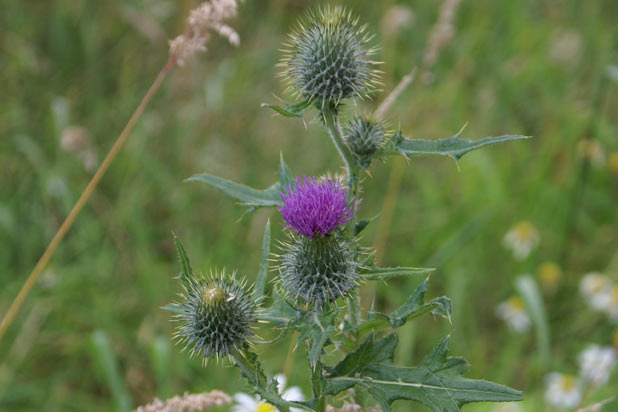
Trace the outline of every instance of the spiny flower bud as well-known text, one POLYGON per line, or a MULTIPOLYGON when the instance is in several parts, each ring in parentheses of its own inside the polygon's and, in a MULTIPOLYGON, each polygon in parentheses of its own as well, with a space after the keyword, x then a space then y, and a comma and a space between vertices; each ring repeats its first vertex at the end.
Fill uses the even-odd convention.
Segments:
POLYGON ((303 235, 311 238, 318 237, 323 237, 338 227, 350 221, 356 215, 357 203, 352 199, 348 200, 348 194, 338 181, 328 179, 319 181, 314 177, 308 178, 303 175, 302 179, 298 177, 295 186, 288 185, 285 192, 280 193, 283 201, 283 206, 279 208, 288 228, 294 230, 303 235))
POLYGON ((372 121, 363 117, 357 116, 346 125, 344 132, 346 142, 351 150, 357 157, 362 167, 368 168, 374 155, 384 144, 386 140, 385 132, 381 123, 372 121))
POLYGON ((256 305, 249 294, 244 291, 244 284, 237 281, 234 276, 228 278, 224 272, 212 274, 209 278, 189 278, 183 293, 184 302, 177 305, 180 312, 177 318, 181 323, 176 333, 176 338, 191 350, 191 355, 200 355, 205 358, 230 355, 234 350, 240 350, 247 346, 253 334, 251 327, 256 321, 256 305))
POLYGON ((282 73, 291 87, 297 90, 298 94, 307 99, 315 99, 317 105, 323 110, 326 106, 336 107, 340 100, 357 96, 364 96, 374 91, 378 73, 372 68, 376 63, 369 58, 375 53, 375 49, 368 49, 367 44, 372 37, 365 33, 366 26, 358 26, 358 20, 342 7, 326 7, 309 14, 305 21, 301 21, 296 30, 291 33, 289 42, 285 45, 284 56, 280 65, 285 68, 282 73))
POLYGON ((318 310, 323 307, 325 303, 334 302, 337 298, 347 296, 358 284, 359 276, 357 272, 358 264, 355 259, 355 253, 351 248, 351 244, 335 234, 322 237, 310 237, 291 235, 289 243, 283 243, 284 254, 281 256, 279 268, 281 284, 287 294, 318 310))

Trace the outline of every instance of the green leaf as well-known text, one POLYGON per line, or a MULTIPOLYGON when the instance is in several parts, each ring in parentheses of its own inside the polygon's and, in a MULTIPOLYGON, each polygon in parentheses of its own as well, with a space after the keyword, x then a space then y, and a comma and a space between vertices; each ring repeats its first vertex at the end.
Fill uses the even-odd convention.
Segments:
POLYGON ((305 405, 298 402, 285 401, 279 394, 277 388, 277 381, 273 378, 267 377, 263 370, 256 354, 249 351, 245 351, 242 353, 236 352, 232 354, 235 364, 241 369, 241 373, 252 386, 253 391, 258 394, 270 404, 277 407, 282 412, 289 412, 290 407, 305 409, 306 410, 312 410, 305 405))
POLYGON ((607 66, 606 67, 606 73, 609 78, 613 81, 617 83, 618 83, 618 66, 613 65, 609 65, 607 66))
POLYGON ((119 412, 124 412, 132 409, 132 400, 123 377, 119 369, 118 362, 112 346, 106 333, 100 329, 91 333, 90 340, 93 360, 105 381, 115 403, 115 410, 119 412))
POLYGON ((258 320, 271 322, 278 327, 287 327, 294 321, 300 318, 302 315, 295 307, 288 302, 279 294, 275 294, 273 300, 273 304, 257 314, 258 320))
POLYGON ((174 240, 179 256, 181 264, 181 272, 179 276, 182 282, 186 285, 188 284, 188 279, 193 277, 193 271, 187 254, 182 243, 178 237, 173 233, 174 240))
POLYGON ((214 187, 220 190, 229 196, 237 200, 243 205, 253 207, 275 207, 281 205, 280 191, 281 189, 280 183, 276 183, 263 190, 255 189, 242 184, 236 183, 219 177, 204 173, 204 174, 195 175, 187 179, 188 181, 205 183, 214 187))
POLYGON ((270 220, 267 220, 265 231, 263 236, 262 249, 262 259, 256 282, 254 288, 253 299, 257 301, 261 300, 264 294, 265 284, 269 266, 268 259, 270 251, 270 220))
POLYGON ((530 275, 517 277, 515 284, 517 290, 524 301, 527 310, 531 318, 536 330, 537 343, 539 350, 539 356, 542 363, 547 366, 550 361, 551 353, 551 348, 549 326, 546 315, 542 297, 536 282, 530 275))
POLYGON ((294 179, 290 170, 283 158, 282 152, 280 155, 280 160, 279 175, 281 188, 284 190, 290 185, 294 185, 294 179))
POLYGON ((529 136, 515 135, 507 135, 495 137, 487 137, 476 140, 465 139, 460 137, 461 131, 454 136, 436 140, 416 139, 405 138, 398 132, 399 137, 394 138, 398 141, 394 144, 394 151, 391 147, 391 154, 400 153, 406 156, 423 155, 443 155, 448 156, 457 161, 464 155, 469 152, 480 148, 486 146, 509 141, 529 139, 529 136))
POLYGON ((385 268, 379 267, 372 267, 360 270, 361 278, 367 280, 387 280, 393 277, 402 276, 422 275, 426 275, 434 271, 434 268, 424 268, 402 267, 389 267, 385 268))
POLYGON ((424 282, 419 285, 414 292, 403 305, 388 315, 377 312, 370 315, 369 321, 380 318, 387 320, 392 328, 397 328, 403 325, 409 320, 420 316, 429 312, 435 316, 442 316, 450 320, 451 308, 451 302, 449 298, 445 296, 435 298, 427 303, 423 302, 430 278, 426 278, 424 282))
POLYGON ((309 359, 311 367, 315 368, 322 352, 323 348, 329 340, 330 336, 336 331, 334 324, 336 310, 326 310, 322 312, 308 311, 304 313, 302 317, 292 323, 290 327, 299 332, 297 343, 298 346, 305 341, 309 341, 309 359))
POLYGON ((391 404, 398 399, 415 401, 425 405, 435 412, 458 412, 465 403, 486 401, 502 402, 523 400, 520 392, 501 385, 481 380, 468 379, 461 376, 467 369, 467 364, 464 359, 456 357, 448 357, 448 338, 443 339, 432 352, 418 367, 403 367, 392 365, 392 340, 397 338, 390 335, 375 344, 367 341, 355 352, 350 354, 341 362, 333 368, 328 369, 324 391, 324 395, 335 395, 356 385, 366 389, 379 404, 384 412, 390 412, 391 404), (388 339, 390 345, 381 342, 388 339), (379 353, 387 353, 380 358, 379 353))
POLYGON ((262 103, 261 107, 269 108, 286 117, 293 118, 300 118, 304 117, 306 110, 312 103, 312 99, 308 99, 299 103, 293 104, 289 104, 285 103, 285 109, 277 105, 265 103, 262 103))

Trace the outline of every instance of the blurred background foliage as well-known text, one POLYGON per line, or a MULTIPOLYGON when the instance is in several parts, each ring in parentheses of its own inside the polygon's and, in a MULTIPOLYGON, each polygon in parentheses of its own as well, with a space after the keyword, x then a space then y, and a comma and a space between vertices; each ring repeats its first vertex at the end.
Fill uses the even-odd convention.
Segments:
MULTIPOLYGON (((527 1, 463 0, 454 22, 455 35, 439 56, 431 74, 418 77, 402 95, 386 119, 410 137, 433 139, 453 135, 467 122, 464 138, 515 133, 535 136, 532 140, 495 146, 465 156, 458 167, 448 158, 415 158, 407 163, 383 252, 384 265, 435 266, 430 295, 446 294, 454 300, 452 326, 442 319, 419 319, 404 328, 398 356, 402 363, 418 362, 442 335, 453 334, 452 353, 464 355, 472 364, 470 376, 490 379, 524 390, 528 410, 542 410, 543 376, 552 369, 576 373, 576 356, 586 343, 611 344, 614 327, 603 315, 590 311, 577 293, 581 275, 594 270, 618 279, 618 159, 618 85, 605 77, 605 66, 618 63, 618 3, 612 0, 559 0, 527 1), (556 293, 544 295, 551 339, 551 358, 540 358, 534 332, 514 334, 495 316, 496 305, 515 293, 514 278, 525 273, 535 274, 544 261, 556 261, 564 272, 556 293), (501 242, 508 229, 521 219, 533 222, 540 234, 540 244, 527 259, 517 262, 501 242)), ((342 165, 320 125, 309 115, 306 123, 276 116, 259 105, 285 95, 276 75, 280 44, 299 15, 318 1, 247 0, 233 25, 241 33, 241 47, 232 49, 221 39, 212 39, 207 54, 172 72, 52 261, 0 346, 0 410, 15 411, 104 411, 146 403, 156 396, 220 389, 232 393, 247 389, 235 369, 190 358, 171 342, 173 323, 161 307, 177 297, 179 268, 170 231, 182 237, 195 267, 205 273, 222 265, 254 280, 259 265, 261 237, 267 217, 273 219, 273 239, 281 238, 280 216, 270 209, 240 218, 244 209, 209 187, 182 181, 190 175, 204 171, 261 188, 275 181, 280 150, 295 173, 312 175, 338 171, 342 165)), ((184 19, 197 0, 68 0, 24 1, 0 0, 0 313, 4 314, 29 272, 167 58, 167 40, 183 30, 184 19)), ((344 1, 376 34, 386 92, 420 62, 441 2, 425 0, 392 1, 344 1)), ((290 370, 292 383, 308 388, 303 349, 286 358, 290 340, 258 347, 271 373, 290 370)), ((393 162, 374 165, 366 179, 361 216, 367 218, 380 213, 393 162)), ((420 280, 400 280, 376 288, 375 307, 391 308, 404 300, 420 280)), ((378 224, 374 223, 363 233, 363 242, 372 245, 378 224)), ((374 291, 366 286, 363 304, 371 306, 374 291)), ((594 393, 593 400, 612 395, 611 388, 594 393)), ((375 102, 358 103, 368 113, 375 102)), ((490 410, 484 404, 466 410, 490 410)))

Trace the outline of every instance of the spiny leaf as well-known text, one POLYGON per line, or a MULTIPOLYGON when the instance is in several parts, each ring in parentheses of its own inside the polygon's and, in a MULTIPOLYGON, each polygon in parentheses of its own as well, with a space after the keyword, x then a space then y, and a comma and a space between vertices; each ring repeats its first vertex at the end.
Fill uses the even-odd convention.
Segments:
POLYGON ((509 388, 501 385, 481 380, 466 379, 461 376, 467 369, 467 363, 461 358, 447 356, 448 348, 448 338, 443 339, 432 352, 418 367, 401 367, 393 365, 391 356, 385 359, 376 357, 368 362, 363 361, 364 357, 370 358, 381 352, 392 353, 391 349, 377 349, 385 339, 396 340, 390 335, 374 345, 371 337, 355 352, 349 355, 335 367, 329 368, 324 391, 324 395, 335 395, 356 385, 366 389, 377 401, 384 412, 390 412, 391 404, 396 400, 401 399, 419 402, 425 405, 435 412, 459 412, 461 406, 470 402, 490 401, 497 402, 518 401, 522 399, 521 392, 509 388), (351 362, 352 357, 359 360, 351 362), (359 366, 350 368, 349 364, 359 366), (359 354, 362 348, 364 356, 359 354))
POLYGON ((294 184, 294 179, 290 170, 283 158, 282 152, 280 155, 280 161, 279 174, 281 189, 286 190, 288 186, 294 184))
POLYGON ((444 296, 435 298, 427 303, 423 302, 428 287, 429 277, 424 282, 419 285, 414 292, 403 305, 388 315, 377 312, 372 313, 369 318, 369 321, 382 318, 388 321, 392 328, 397 328, 403 325, 409 320, 430 312, 435 316, 440 316, 445 317, 450 320, 451 306, 451 302, 449 298, 444 296))
POLYGON ((289 104, 285 103, 285 109, 279 106, 274 104, 262 103, 261 107, 269 108, 286 117, 293 118, 300 118, 304 117, 305 112, 312 103, 312 99, 308 99, 299 103, 293 104, 289 104))
POLYGON ((182 243, 178 237, 173 232, 174 241, 180 258, 181 264, 181 272, 179 276, 181 280, 184 284, 188 284, 189 278, 193 278, 193 271, 187 254, 182 243))
POLYGON ((385 268, 379 267, 371 267, 366 269, 362 269, 360 272, 362 279, 369 280, 385 280, 389 279, 393 277, 402 276, 422 275, 426 275, 436 270, 433 268, 424 268, 402 267, 389 267, 385 268))
POLYGON ((262 249, 262 258, 260 267, 254 289, 253 297, 256 302, 260 300, 263 296, 265 287, 269 264, 268 262, 268 258, 270 251, 270 220, 267 220, 265 231, 263 236, 262 249))
POLYGON ((370 334, 364 342, 355 351, 350 353, 340 362, 335 367, 326 368, 327 372, 327 376, 330 375, 340 376, 347 375, 353 375, 360 372, 371 363, 392 362, 394 358, 394 352, 398 342, 398 337, 396 333, 392 333, 376 342, 374 334, 370 334))
POLYGON ((453 136, 437 140, 415 139, 411 139, 401 136, 400 130, 394 138, 395 142, 392 148, 391 154, 400 153, 406 156, 423 155, 443 155, 448 156, 457 161, 464 155, 469 152, 480 148, 486 146, 509 141, 529 139, 529 136, 515 135, 507 135, 495 137, 487 137, 476 140, 465 139, 460 137, 461 131, 453 136))
POLYGON ((336 331, 334 324, 334 319, 336 314, 336 310, 330 310, 321 312, 308 311, 304 313, 302 317, 294 322, 290 327, 299 332, 297 343, 299 345, 305 341, 310 341, 309 358, 311 367, 315 368, 317 364, 323 348, 325 344, 329 341, 330 335, 336 331))
POLYGON ((236 183, 219 177, 204 173, 204 174, 195 175, 187 179, 188 181, 205 183, 214 187, 222 191, 231 197, 237 200, 243 205, 253 207, 275 207, 281 205, 280 190, 281 190, 280 183, 276 183, 263 190, 255 189, 242 184, 236 183))

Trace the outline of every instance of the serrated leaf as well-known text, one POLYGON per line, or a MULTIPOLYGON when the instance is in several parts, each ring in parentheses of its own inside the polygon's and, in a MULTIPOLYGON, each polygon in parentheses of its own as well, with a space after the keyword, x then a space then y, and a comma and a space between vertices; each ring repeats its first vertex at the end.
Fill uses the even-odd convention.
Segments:
POLYGON ((367 280, 387 280, 393 277, 419 275, 426 275, 434 271, 434 268, 424 268, 402 267, 371 267, 360 270, 361 278, 367 280))
POLYGON ((182 243, 178 237, 173 233, 174 240, 179 256, 181 264, 181 272, 179 277, 184 284, 188 284, 188 279, 193 277, 193 271, 187 254, 182 243))
POLYGON ((323 348, 329 340, 330 336, 336 331, 334 324, 334 319, 336 314, 336 310, 330 310, 321 312, 309 311, 304 313, 302 317, 294 321, 290 327, 299 332, 297 341, 297 345, 301 345, 304 341, 308 341, 310 345, 309 350, 309 359, 311 367, 315 368, 317 364, 323 348))
POLYGON ((252 389, 270 404, 277 407, 282 412, 289 412, 289 407, 304 409, 310 411, 308 407, 301 403, 288 401, 282 399, 277 390, 277 381, 273 378, 268 378, 264 372, 256 354, 250 351, 246 351, 242 353, 237 353, 233 355, 236 365, 241 369, 241 373, 252 386, 252 389))
POLYGON ((354 235, 355 237, 359 235, 367 226, 371 221, 370 219, 363 219, 358 221, 357 221, 354 226, 354 235))
POLYGON ((338 376, 349 375, 353 375, 361 371, 371 363, 389 362, 393 362, 395 349, 398 343, 398 337, 396 333, 392 333, 376 342, 374 334, 370 334, 362 344, 355 351, 350 353, 334 367, 326 368, 327 376, 333 375, 338 376))
POLYGON ((275 294, 273 300, 273 304, 257 314, 258 320, 270 322, 279 327, 288 327, 293 322, 302 317, 302 313, 284 299, 279 294, 275 294))
MULTIPOLYGON (((393 365, 390 359, 385 361, 371 361, 358 368, 347 368, 336 366, 330 370, 324 390, 324 395, 335 395, 356 385, 360 386, 368 391, 380 405, 384 412, 389 412, 393 402, 400 399, 420 402, 435 412, 453 412, 460 411, 460 407, 466 403, 486 401, 497 402, 518 401, 523 398, 520 392, 501 385, 481 380, 468 379, 461 376, 467 369, 467 363, 461 358, 448 357, 448 338, 445 338, 437 345, 429 356, 417 367, 401 367, 393 365)), ((368 350, 369 354, 375 353, 368 350)), ((347 361, 348 357, 341 362, 347 361)))
POLYGON ((261 107, 265 108, 269 108, 286 117, 293 118, 300 118, 304 117, 305 112, 312 103, 311 98, 296 104, 288 104, 286 103, 284 108, 274 104, 262 103, 261 107))
POLYGON ((237 183, 212 175, 204 173, 204 174, 195 175, 187 179, 188 181, 205 183, 223 192, 229 196, 237 200, 243 205, 253 207, 273 207, 280 206, 282 203, 280 195, 281 187, 279 182, 276 183, 263 190, 255 189, 245 185, 237 183))
POLYGON ((413 139, 401 137, 395 146, 395 150, 392 153, 398 152, 406 156, 423 155, 443 155, 448 156, 457 161, 464 155, 469 152, 486 146, 509 141, 529 139, 529 136, 515 135, 507 135, 495 137, 487 137, 475 140, 466 139, 460 137, 461 131, 453 136, 437 140, 413 139))
POLYGON ((254 288, 253 297, 256 302, 262 299, 264 293, 269 264, 268 259, 270 251, 270 220, 267 220, 263 237, 262 246, 262 258, 258 274, 254 288))
POLYGON ((283 158, 282 152, 280 155, 280 159, 279 174, 281 189, 286 190, 288 186, 294 184, 294 179, 290 170, 283 158))
POLYGON ((429 312, 433 315, 445 317, 450 320, 451 308, 451 302, 449 298, 445 296, 435 298, 427 303, 423 302, 428 287, 429 279, 428 278, 417 287, 412 295, 408 298, 406 302, 397 309, 388 315, 377 312, 372 313, 369 318, 369 321, 381 318, 388 321, 392 328, 397 328, 403 325, 409 320, 417 317, 429 312))

